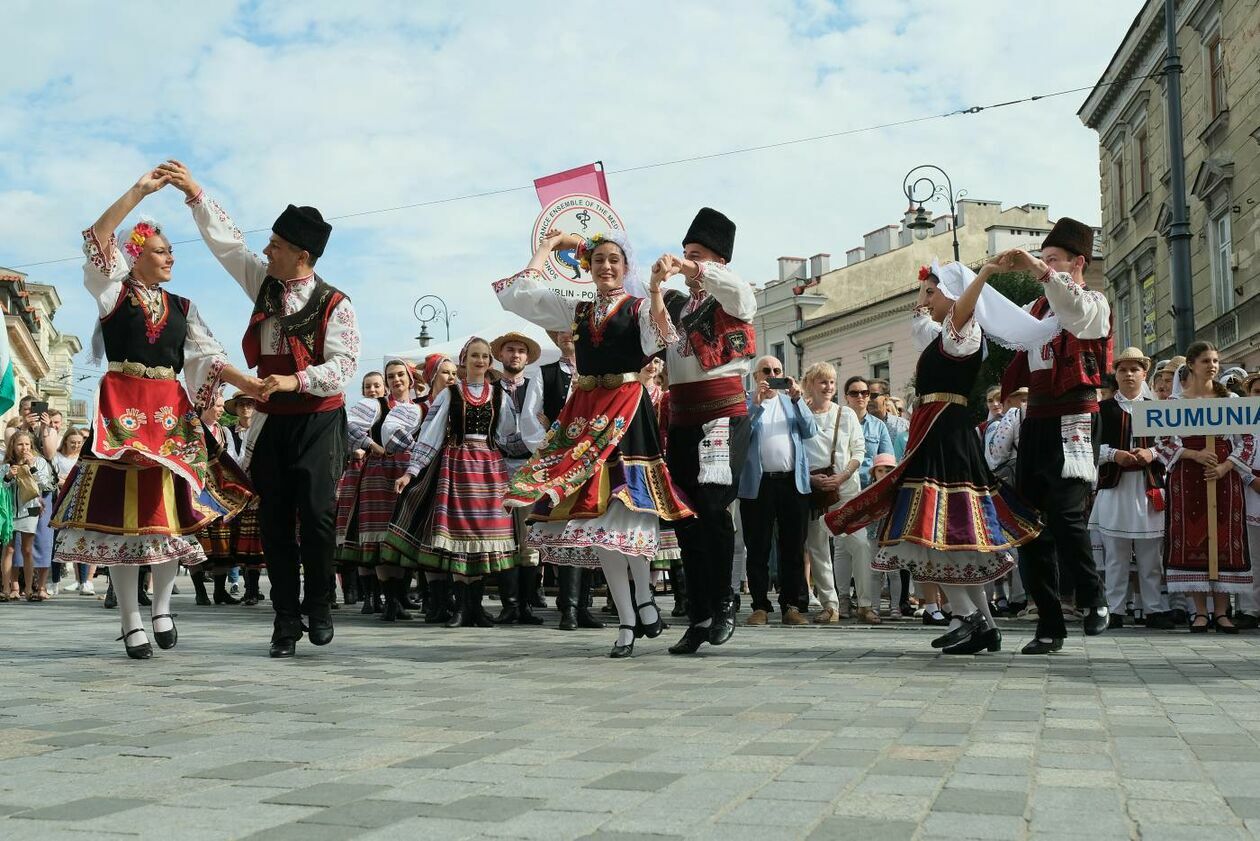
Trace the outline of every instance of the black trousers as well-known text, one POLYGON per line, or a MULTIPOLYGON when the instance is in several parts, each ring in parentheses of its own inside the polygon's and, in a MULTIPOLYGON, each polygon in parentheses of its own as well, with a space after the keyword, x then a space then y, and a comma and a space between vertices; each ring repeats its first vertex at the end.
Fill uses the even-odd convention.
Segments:
POLYGON ((747 455, 750 431, 746 416, 730 419, 730 461, 732 485, 699 484, 699 448, 704 435, 702 426, 670 426, 665 459, 673 482, 687 496, 696 517, 674 523, 674 529, 680 548, 686 581, 690 623, 694 625, 709 619, 722 610, 722 605, 730 595, 735 533, 729 507, 736 497, 740 473, 747 455))
POLYGON ((259 494, 259 524, 271 588, 271 598, 277 621, 300 621, 301 614, 328 610, 327 602, 335 545, 335 490, 345 460, 346 416, 343 408, 305 415, 274 415, 267 418, 255 444, 250 467, 251 478, 259 494), (305 601, 300 598, 303 571, 305 576, 305 601))
POLYGON ((772 605, 769 599, 769 559, 773 530, 777 524, 779 603, 782 612, 793 606, 804 612, 808 609, 808 596, 804 573, 804 547, 809 519, 809 496, 798 491, 792 473, 763 476, 757 499, 740 499, 741 521, 747 553, 747 571, 753 610, 772 611, 772 605))
POLYGON ((1019 566, 1026 592, 1038 608, 1037 637, 1057 639, 1066 638, 1066 627, 1062 610, 1060 584, 1072 588, 1076 606, 1081 609, 1104 606, 1106 602, 1103 586, 1092 556, 1088 528, 1090 485, 1085 480, 1062 478, 1064 460, 1059 417, 1025 419, 1022 426, 1016 473, 1017 490, 1041 512, 1045 525, 1039 537, 1019 548, 1019 566))

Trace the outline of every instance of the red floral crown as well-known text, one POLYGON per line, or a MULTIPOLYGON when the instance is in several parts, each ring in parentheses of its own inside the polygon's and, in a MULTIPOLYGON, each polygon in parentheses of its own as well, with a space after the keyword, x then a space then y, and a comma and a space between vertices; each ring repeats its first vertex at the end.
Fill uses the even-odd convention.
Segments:
POLYGON ((142 253, 144 245, 148 238, 160 234, 160 229, 148 222, 140 221, 133 229, 127 241, 124 245, 124 250, 133 258, 138 258, 142 253))
POLYGON ((920 282, 925 281, 932 275, 931 268, 927 265, 922 265, 918 272, 918 278, 920 282))

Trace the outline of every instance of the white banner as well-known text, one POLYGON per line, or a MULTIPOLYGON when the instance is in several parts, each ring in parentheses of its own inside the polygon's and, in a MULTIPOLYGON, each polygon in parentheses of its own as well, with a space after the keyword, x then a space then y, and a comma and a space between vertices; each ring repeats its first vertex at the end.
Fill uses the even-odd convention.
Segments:
POLYGON ((1145 401, 1133 404, 1132 434, 1140 436, 1260 434, 1260 397, 1243 398, 1212 398, 1145 401))
MULTIPOLYGON (((593 195, 574 194, 557 197, 542 210, 534 224, 531 236, 531 251, 541 243, 547 231, 556 228, 566 233, 575 233, 590 239, 594 234, 625 230, 624 224, 612 207, 593 195)), ((596 296, 593 281, 589 275, 583 276, 579 268, 575 252, 571 251, 552 252, 543 268, 543 273, 549 285, 561 296, 583 300, 594 300, 596 296)))

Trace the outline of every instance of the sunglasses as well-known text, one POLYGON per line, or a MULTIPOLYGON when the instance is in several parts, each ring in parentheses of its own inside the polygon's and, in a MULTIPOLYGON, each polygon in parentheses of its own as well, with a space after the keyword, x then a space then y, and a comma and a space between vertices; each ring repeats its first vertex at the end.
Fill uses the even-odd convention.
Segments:
POLYGON ((782 368, 776 368, 764 367, 760 370, 763 374, 768 376, 781 375, 782 373, 782 368))
POLYGON ((871 395, 870 390, 848 390, 847 395, 853 397, 867 397, 871 395))

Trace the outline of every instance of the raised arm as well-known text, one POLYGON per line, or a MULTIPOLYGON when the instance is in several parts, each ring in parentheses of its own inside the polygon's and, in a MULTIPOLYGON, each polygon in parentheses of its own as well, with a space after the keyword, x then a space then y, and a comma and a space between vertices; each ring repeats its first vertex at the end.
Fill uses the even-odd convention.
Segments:
POLYGON ((201 187, 193 178, 185 165, 175 160, 170 160, 160 166, 159 171, 184 193, 196 224, 203 239, 211 252, 229 274, 235 279, 252 302, 256 300, 267 273, 267 261, 249 250, 241 233, 223 209, 212 199, 205 195, 201 187))
POLYGON ((97 301, 100 316, 108 314, 117 302, 119 286, 126 276, 128 269, 116 241, 116 232, 126 218, 144 198, 169 183, 169 177, 158 170, 151 170, 142 175, 138 181, 106 209, 91 227, 83 232, 86 261, 84 281, 85 286, 97 301))
POLYGON ((1081 339, 1096 339, 1106 337, 1111 330, 1110 305, 1101 291, 1090 290, 1079 284, 1067 273, 1054 271, 1042 260, 1019 248, 1004 253, 997 258, 1000 265, 1029 272, 1042 283, 1044 293, 1055 314, 1065 330, 1081 339))
POLYGON ((543 283, 542 269, 552 251, 575 247, 583 241, 575 234, 564 234, 552 228, 542 240, 526 268, 514 276, 494 282, 493 289, 504 310, 524 318, 546 330, 559 331, 570 331, 576 309, 576 300, 561 297, 543 283))

